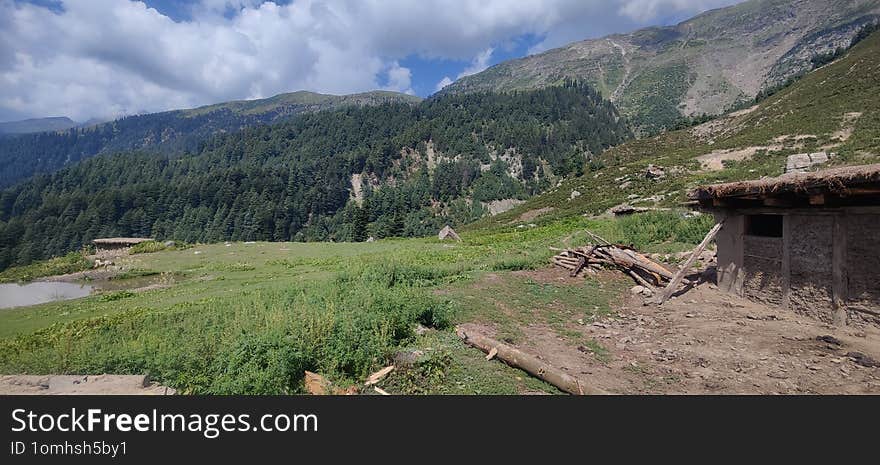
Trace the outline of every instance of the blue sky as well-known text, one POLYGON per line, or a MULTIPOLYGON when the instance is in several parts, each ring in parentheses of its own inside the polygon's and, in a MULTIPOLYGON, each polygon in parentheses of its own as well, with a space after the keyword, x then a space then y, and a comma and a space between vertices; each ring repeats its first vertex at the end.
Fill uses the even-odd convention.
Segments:
POLYGON ((145 0, 0 0, 0 121, 47 116, 67 116, 79 121, 203 105, 227 100, 258 98, 299 90, 339 94, 360 92, 379 88, 428 96, 443 85, 502 61, 581 40, 651 25, 672 24, 708 9, 733 4, 738 0, 276 0, 145 0))

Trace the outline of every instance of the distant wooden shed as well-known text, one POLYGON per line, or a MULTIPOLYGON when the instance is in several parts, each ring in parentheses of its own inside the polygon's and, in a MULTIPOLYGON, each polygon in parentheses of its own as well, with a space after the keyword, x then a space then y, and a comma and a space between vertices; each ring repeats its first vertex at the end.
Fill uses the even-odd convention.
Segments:
POLYGON ((844 324, 852 318, 880 324, 880 245, 876 242, 880 234, 880 164, 839 168, 807 173, 794 173, 775 178, 702 186, 688 195, 704 209, 712 212, 723 226, 716 237, 719 288, 771 305, 776 305, 835 324, 844 324))
POLYGON ((97 254, 122 251, 142 242, 153 241, 149 238, 135 238, 118 237, 114 238, 102 238, 91 241, 95 245, 97 254))

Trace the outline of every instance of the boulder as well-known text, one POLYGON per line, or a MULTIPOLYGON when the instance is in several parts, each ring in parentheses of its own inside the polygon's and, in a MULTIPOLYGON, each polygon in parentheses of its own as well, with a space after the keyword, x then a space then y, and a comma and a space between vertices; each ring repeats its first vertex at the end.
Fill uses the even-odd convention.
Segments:
POLYGON ((652 180, 661 179, 666 177, 666 172, 662 167, 651 164, 649 164, 645 173, 645 177, 652 180))
POLYGON ((453 239, 457 241, 462 241, 459 235, 447 224, 438 234, 438 239, 442 241, 442 240, 453 239))

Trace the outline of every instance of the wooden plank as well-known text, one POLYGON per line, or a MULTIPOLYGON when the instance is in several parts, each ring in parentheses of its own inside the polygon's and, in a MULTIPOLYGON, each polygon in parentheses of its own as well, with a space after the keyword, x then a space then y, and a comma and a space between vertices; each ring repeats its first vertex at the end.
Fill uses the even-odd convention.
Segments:
POLYGON ((810 195, 809 200, 809 204, 812 205, 824 205, 826 202, 826 198, 824 194, 816 194, 814 195, 810 195))
POLYGON ((714 226, 705 237, 701 243, 694 250, 690 257, 672 279, 662 294, 657 304, 661 305, 671 297, 687 272, 712 239, 713 239, 723 226, 724 220, 714 226))

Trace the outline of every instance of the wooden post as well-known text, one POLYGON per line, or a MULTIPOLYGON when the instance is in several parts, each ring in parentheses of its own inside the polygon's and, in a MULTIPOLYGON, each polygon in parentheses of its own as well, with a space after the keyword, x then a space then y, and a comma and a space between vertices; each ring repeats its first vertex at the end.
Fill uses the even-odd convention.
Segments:
POLYGON ((701 243, 695 248, 693 252, 682 268, 675 274, 659 299, 658 304, 661 305, 672 296, 689 268, 693 265, 697 258, 716 235, 725 222, 723 221, 714 226, 705 237, 701 243))
POLYGON ((848 297, 847 274, 846 264, 847 260, 846 254, 847 246, 847 216, 843 215, 836 215, 834 219, 832 239, 832 299, 833 321, 836 326, 845 326, 847 322, 846 304, 848 297))
POLYGON ((782 307, 787 310, 791 310, 791 243, 792 239, 791 234, 791 225, 792 215, 783 215, 783 222, 782 240, 783 244, 781 269, 782 289, 782 307))

